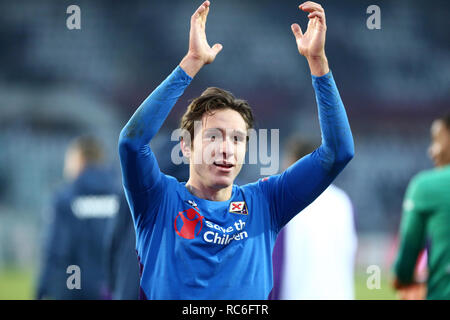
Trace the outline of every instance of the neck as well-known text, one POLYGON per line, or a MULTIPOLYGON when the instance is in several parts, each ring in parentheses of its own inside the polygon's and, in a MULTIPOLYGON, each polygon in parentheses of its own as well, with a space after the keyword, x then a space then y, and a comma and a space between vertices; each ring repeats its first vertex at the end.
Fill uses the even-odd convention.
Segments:
POLYGON ((228 186, 229 187, 217 189, 200 185, 195 183, 189 179, 185 186, 189 191, 192 194, 199 198, 214 201, 226 201, 230 199, 232 194, 232 185, 228 186))

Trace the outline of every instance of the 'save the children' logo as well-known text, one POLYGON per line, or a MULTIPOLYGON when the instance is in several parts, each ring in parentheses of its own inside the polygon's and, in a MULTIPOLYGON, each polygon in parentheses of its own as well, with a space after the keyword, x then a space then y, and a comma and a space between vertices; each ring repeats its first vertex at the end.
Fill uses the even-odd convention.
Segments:
MULTIPOLYGON (((195 207, 179 212, 174 221, 174 227, 177 234, 184 239, 193 239, 200 234, 204 225, 211 230, 205 231, 202 237, 205 242, 220 245, 227 245, 234 241, 239 241, 248 238, 248 234, 245 230, 246 222, 241 219, 234 221, 231 225, 224 227, 207 220, 199 213, 197 205, 195 207)), ((248 210, 244 201, 237 202, 231 202, 229 212, 248 215, 248 210)))
POLYGON ((199 234, 203 227, 203 221, 204 217, 196 210, 193 208, 180 212, 176 217, 174 223, 174 227, 177 234, 183 238, 188 239, 193 239, 199 234))

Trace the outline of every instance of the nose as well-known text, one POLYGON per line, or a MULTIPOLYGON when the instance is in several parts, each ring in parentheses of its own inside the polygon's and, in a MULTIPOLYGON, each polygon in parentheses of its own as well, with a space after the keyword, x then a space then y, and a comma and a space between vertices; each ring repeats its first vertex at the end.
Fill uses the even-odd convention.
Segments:
POLYGON ((219 152, 221 155, 222 153, 225 159, 226 159, 230 156, 234 155, 234 144, 230 137, 226 137, 220 142, 219 148, 219 152))

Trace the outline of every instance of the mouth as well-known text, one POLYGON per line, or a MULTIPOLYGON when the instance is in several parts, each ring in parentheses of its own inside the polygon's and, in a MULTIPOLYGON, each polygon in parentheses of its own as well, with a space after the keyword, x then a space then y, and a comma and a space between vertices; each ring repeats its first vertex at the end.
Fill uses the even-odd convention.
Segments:
POLYGON ((214 162, 213 164, 218 168, 222 170, 223 171, 231 171, 234 166, 235 165, 230 163, 224 162, 214 162))

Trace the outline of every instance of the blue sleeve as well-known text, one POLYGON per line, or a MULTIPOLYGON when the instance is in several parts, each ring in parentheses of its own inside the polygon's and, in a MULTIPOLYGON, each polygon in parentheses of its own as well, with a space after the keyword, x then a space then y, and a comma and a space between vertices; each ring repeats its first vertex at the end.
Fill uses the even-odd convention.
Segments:
POLYGON ((272 176, 267 179, 261 179, 259 183, 270 204, 273 222, 276 230, 278 231, 297 214, 317 198, 331 183, 353 157, 354 153, 354 146, 351 131, 344 107, 334 80, 331 71, 325 75, 320 77, 312 76, 312 82, 315 92, 322 138, 321 146, 313 152, 300 159, 288 168, 281 174, 272 176))
POLYGON ((163 175, 160 170, 155 157, 149 146, 149 142, 159 130, 172 108, 192 79, 181 67, 177 66, 173 72, 161 83, 139 107, 122 130, 119 139, 119 154, 121 166, 123 184, 130 207, 135 219, 141 219, 138 216, 139 212, 148 211, 148 206, 141 201, 146 198, 146 203, 156 207, 161 196, 163 175))

